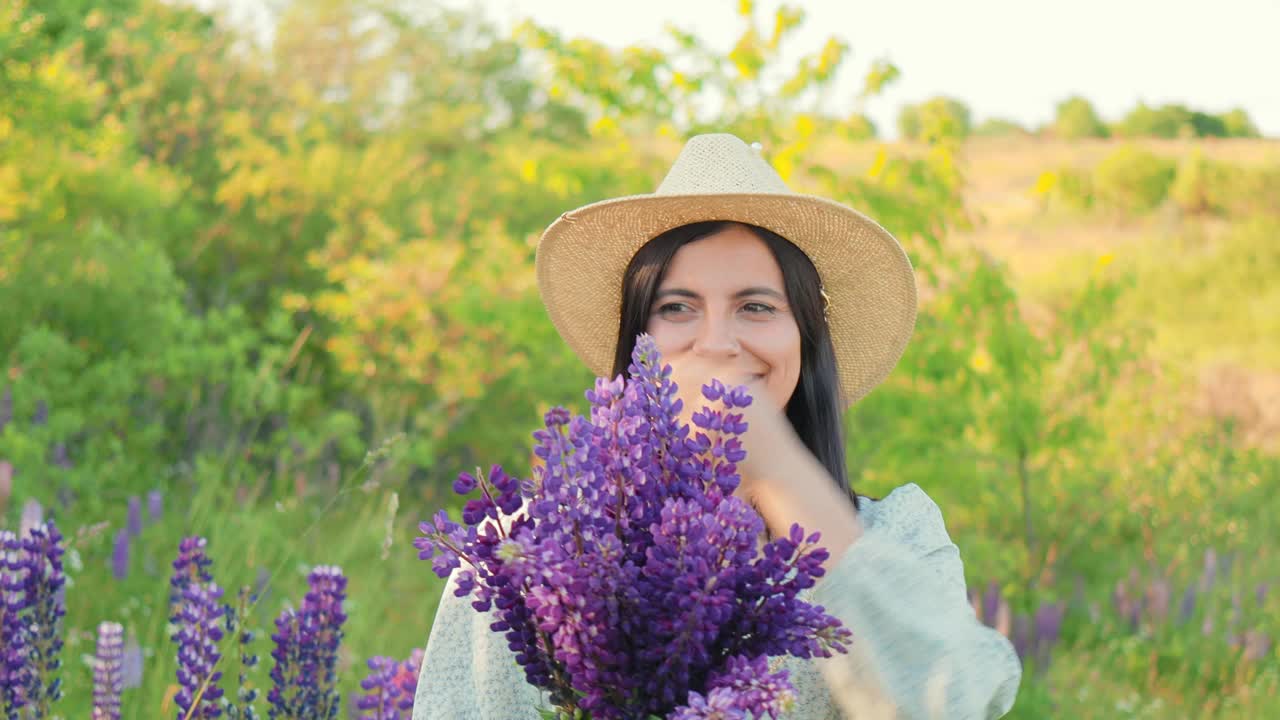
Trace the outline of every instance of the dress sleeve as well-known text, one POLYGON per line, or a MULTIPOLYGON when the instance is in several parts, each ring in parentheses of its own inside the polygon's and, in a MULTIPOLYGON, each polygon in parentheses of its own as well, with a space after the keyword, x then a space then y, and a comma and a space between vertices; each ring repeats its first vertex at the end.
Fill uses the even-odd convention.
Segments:
POLYGON ((513 720, 538 718, 537 707, 550 707, 538 689, 526 681, 523 669, 518 665, 502 634, 488 629, 495 618, 491 612, 481 613, 472 608, 470 597, 456 598, 456 570, 448 579, 425 647, 411 720, 513 720))
POLYGON ((1006 637, 980 623, 967 599, 961 559, 946 530, 939 507, 917 486, 909 483, 878 503, 875 519, 813 591, 813 601, 838 618, 853 632, 849 653, 815 661, 828 688, 834 710, 840 717, 906 720, 982 720, 1001 717, 1011 709, 1021 680, 1021 663, 1006 637))

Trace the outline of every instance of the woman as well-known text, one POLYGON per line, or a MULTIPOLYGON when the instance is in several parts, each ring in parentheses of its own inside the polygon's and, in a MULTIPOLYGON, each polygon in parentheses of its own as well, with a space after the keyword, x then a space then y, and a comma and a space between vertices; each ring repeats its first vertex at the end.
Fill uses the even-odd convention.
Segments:
MULTIPOLYGON (((790 718, 936 718, 944 720, 1001 717, 1011 708, 1021 676, 1020 663, 1007 639, 978 622, 967 600, 961 561, 936 505, 915 485, 902 486, 880 501, 861 498, 848 487, 841 420, 844 409, 875 387, 897 363, 915 324, 916 300, 913 269, 897 240, 875 223, 840 203, 793 193, 760 155, 730 134, 692 137, 656 193, 597 202, 564 215, 546 230, 538 248, 537 273, 544 302, 561 335, 596 374, 614 376, 625 371, 637 334, 648 331, 673 369, 687 406, 701 384, 711 378, 750 386, 757 401, 748 409, 747 458, 739 465, 741 493, 775 533, 796 524, 820 534, 830 553, 826 573, 809 598, 843 621, 855 637, 849 654, 809 661, 786 659, 799 700, 790 718)), ((491 621, 454 595, 452 578, 444 592, 424 657, 413 720, 501 720, 532 718, 546 700, 527 682, 491 621)))

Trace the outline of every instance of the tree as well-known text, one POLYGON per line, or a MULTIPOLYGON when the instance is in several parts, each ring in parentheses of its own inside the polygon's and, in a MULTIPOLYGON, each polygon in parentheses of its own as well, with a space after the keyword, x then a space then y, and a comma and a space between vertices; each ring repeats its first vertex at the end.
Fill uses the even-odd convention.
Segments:
POLYGON ((1072 96, 1057 104, 1053 123, 1051 129, 1055 136, 1066 139, 1093 138, 1105 138, 1109 134, 1106 126, 1099 117, 1091 103, 1081 96, 1072 96))

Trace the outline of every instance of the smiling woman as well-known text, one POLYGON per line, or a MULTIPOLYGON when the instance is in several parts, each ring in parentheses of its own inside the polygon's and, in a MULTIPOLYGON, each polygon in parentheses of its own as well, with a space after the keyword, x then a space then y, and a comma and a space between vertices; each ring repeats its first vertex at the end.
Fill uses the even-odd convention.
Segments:
MULTIPOLYGON (((824 577, 811 590, 812 599, 854 633, 849 654, 817 659, 783 658, 797 697, 790 719, 815 720, 836 718, 981 719, 1001 717, 1012 707, 1022 669, 1009 641, 977 620, 966 595, 963 567, 936 504, 916 485, 902 486, 880 501, 859 496, 850 488, 844 462, 842 412, 880 383, 896 364, 914 327, 916 296, 911 263, 893 236, 862 214, 830 200, 793 193, 761 156, 731 134, 692 137, 656 193, 603 201, 562 215, 541 237, 536 267, 544 304, 562 337, 598 376, 625 374, 639 333, 651 334, 677 385, 687 413, 702 406, 697 389, 711 379, 747 386, 756 401, 741 409, 746 426, 735 494, 744 495, 776 536, 796 525, 818 533, 828 553, 824 577)), ((542 697, 524 678, 489 614, 474 612, 460 596, 457 572, 448 581, 427 645, 414 710, 414 720, 531 718, 542 697)), ((701 717, 739 717, 723 708, 706 707, 701 717)))
POLYGON ((620 321, 612 377, 626 372, 638 333, 653 334, 665 359, 681 369, 685 387, 692 389, 713 374, 722 381, 759 387, 776 408, 782 408, 800 439, 857 507, 857 496, 847 481, 836 363, 827 322, 827 300, 814 264, 796 246, 766 228, 734 222, 708 221, 672 228, 641 247, 623 273, 620 321), (704 369, 702 378, 691 377, 697 369, 704 369))

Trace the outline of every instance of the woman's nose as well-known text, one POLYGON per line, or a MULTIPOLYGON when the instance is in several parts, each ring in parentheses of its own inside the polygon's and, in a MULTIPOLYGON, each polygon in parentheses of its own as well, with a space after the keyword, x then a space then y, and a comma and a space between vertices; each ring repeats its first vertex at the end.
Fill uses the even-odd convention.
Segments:
POLYGON ((695 340, 694 349, 697 354, 709 357, 734 357, 740 352, 740 344, 730 322, 724 320, 707 317, 702 322, 695 340))

